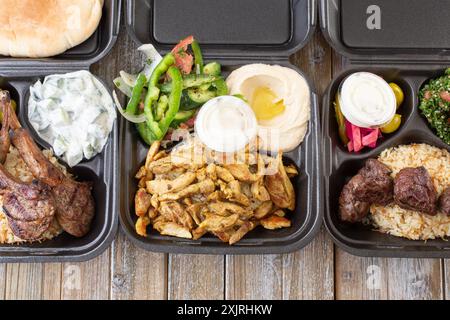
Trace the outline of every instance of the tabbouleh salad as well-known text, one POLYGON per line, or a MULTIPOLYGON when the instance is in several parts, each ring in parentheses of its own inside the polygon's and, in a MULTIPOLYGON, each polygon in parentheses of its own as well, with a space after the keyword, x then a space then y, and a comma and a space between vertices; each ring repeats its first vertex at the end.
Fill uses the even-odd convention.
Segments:
POLYGON ((433 129, 435 129, 438 136, 446 143, 450 145, 450 68, 448 68, 443 76, 429 81, 421 90, 419 94, 420 102, 419 108, 427 119, 433 129))

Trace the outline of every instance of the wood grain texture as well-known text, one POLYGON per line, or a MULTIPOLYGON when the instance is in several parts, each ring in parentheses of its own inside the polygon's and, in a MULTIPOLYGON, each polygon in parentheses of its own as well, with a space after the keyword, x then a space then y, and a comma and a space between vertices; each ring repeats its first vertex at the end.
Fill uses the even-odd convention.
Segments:
POLYGON ((111 298, 115 300, 133 300, 138 299, 142 300, 167 299, 167 255, 147 252, 141 249, 136 248, 130 241, 126 239, 122 231, 113 244, 112 257, 112 267, 111 298))
POLYGON ((111 281, 110 266, 110 250, 106 250, 103 254, 96 258, 87 262, 81 263, 64 263, 62 273, 61 299, 66 300, 80 299, 89 300, 106 300, 110 298, 110 285, 111 281))
MULTIPOLYGON (((167 295, 167 255, 150 253, 140 249, 131 244, 122 233, 119 233, 111 248, 112 262, 111 267, 111 299, 165 299, 167 295)), ((102 75, 112 86, 112 80, 118 75, 121 70, 136 72, 142 67, 144 59, 143 55, 137 51, 137 46, 131 38, 125 31, 125 26, 122 22, 123 31, 120 34, 116 44, 110 55, 92 68, 96 73, 102 75)))
POLYGON ((187 255, 169 255, 168 276, 168 300, 198 299, 203 300, 224 299, 224 278, 225 274, 224 265, 224 256, 187 255))
POLYGON ((449 300, 450 300, 450 259, 447 259, 442 261, 443 269, 443 285, 444 295, 444 299, 449 300))
POLYGON ((6 288, 6 271, 7 265, 5 264, 0 264, 0 300, 5 300, 6 288))
MULTIPOLYGON (((334 291, 333 267, 334 263, 333 254, 333 244, 329 238, 322 229, 320 234, 311 244, 301 251, 292 254, 265 256, 228 256, 226 262, 226 299, 333 299, 334 291)), ((315 34, 307 46, 291 58, 291 62, 300 68, 313 83, 317 94, 321 95, 327 86, 331 77, 331 49, 320 34, 315 34)))
POLYGON ((60 299, 61 269, 61 264, 55 263, 57 264, 13 264, 5 265, 5 271, 4 275, 5 285, 4 291, 5 295, 4 298, 8 300, 13 299, 36 300, 34 299, 55 300, 60 299))
POLYGON ((5 300, 14 300, 18 299, 29 300, 40 299, 42 292, 42 280, 43 264, 8 264, 6 271, 6 289, 5 300))
MULTIPOLYGON (((345 252, 337 247, 335 252, 336 258, 335 262, 336 296, 337 299, 361 299, 365 300, 372 299, 442 299, 444 294, 442 287, 443 283, 441 261, 438 259, 398 259, 376 258, 362 258, 353 256, 345 252)), ((334 75, 340 72, 344 67, 344 59, 334 52, 332 69, 334 75)))

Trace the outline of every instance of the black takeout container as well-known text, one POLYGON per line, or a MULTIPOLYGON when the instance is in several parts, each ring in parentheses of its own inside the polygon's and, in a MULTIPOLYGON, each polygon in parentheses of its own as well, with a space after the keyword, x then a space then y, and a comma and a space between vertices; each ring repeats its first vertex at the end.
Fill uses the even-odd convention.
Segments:
MULTIPOLYGON (((230 0, 226 1, 194 0, 180 2, 175 0, 127 0, 126 23, 130 33, 138 44, 151 43, 162 53, 169 51, 178 41, 191 34, 198 39, 202 47, 206 61, 216 60, 223 65, 225 75, 245 64, 256 63, 279 64, 303 73, 288 62, 289 55, 305 45, 316 26, 316 0, 230 0), (273 22, 268 23, 265 19, 272 18, 273 22)), ((299 168, 300 175, 293 182, 296 190, 297 206, 296 211, 289 215, 293 223, 293 227, 283 230, 271 231, 258 228, 254 230, 238 243, 232 246, 223 243, 215 237, 208 236, 196 241, 163 236, 152 230, 146 238, 137 235, 134 228, 136 218, 134 208, 134 197, 137 190, 137 182, 134 176, 144 161, 149 147, 143 143, 133 125, 122 119, 120 136, 121 142, 121 172, 120 223, 126 235, 138 246, 149 251, 194 254, 271 254, 295 251, 307 245, 319 230, 322 218, 321 187, 320 181, 321 171, 318 142, 319 130, 318 101, 310 82, 312 110, 309 130, 303 144, 292 152, 285 154, 286 161, 293 163, 299 168)))
MULTIPOLYGON (((362 0, 320 0, 320 22, 323 33, 334 49, 347 57, 347 67, 333 79, 323 99, 323 110, 322 119, 325 208, 325 224, 335 243, 353 255, 366 256, 450 258, 450 243, 444 240, 414 241, 388 235, 373 231, 371 227, 360 224, 351 225, 340 221, 338 217, 338 200, 342 189, 346 182, 358 172, 368 158, 375 158, 385 149, 405 144, 416 143, 424 143, 450 151, 450 147, 436 136, 418 109, 419 101, 418 94, 423 85, 431 79, 441 76, 450 64, 450 52, 437 46, 429 47, 435 39, 427 39, 429 30, 439 30, 439 21, 428 15, 434 13, 425 11, 423 7, 424 1, 414 0, 401 0, 397 1, 383 0, 374 1, 362 0), (379 75, 389 82, 396 82, 405 92, 405 100, 399 111, 402 115, 403 122, 398 132, 386 137, 384 141, 374 149, 365 149, 359 153, 349 153, 340 140, 333 105, 334 100, 340 84, 348 75, 360 71, 368 71, 379 75), (419 34, 414 34, 415 42, 399 41, 397 47, 388 36, 399 37, 402 33, 409 39, 413 39, 406 35, 410 30, 407 20, 397 26, 390 21, 396 18, 400 22, 406 4, 408 7, 410 24, 416 24, 423 20, 414 20, 415 16, 423 15, 427 17, 428 28, 419 34), (382 29, 370 32, 366 31, 367 8, 375 3, 380 7, 382 15, 386 11, 386 20, 381 19, 382 29), (354 36, 343 39, 343 31, 351 27, 353 32, 366 39, 359 39, 354 36), (342 17, 354 17, 346 22, 342 17)), ((434 0, 428 2, 436 5, 439 10, 443 10, 444 5, 450 11, 450 3, 446 1, 434 0)))
MULTIPOLYGON (((79 181, 93 181, 93 193, 96 205, 96 212, 90 232, 82 238, 76 238, 65 233, 51 240, 40 243, 13 245, 0 245, 0 262, 76 262, 91 259, 101 254, 105 249, 109 247, 117 231, 118 222, 117 215, 118 135, 118 126, 116 122, 103 152, 90 160, 83 162, 69 170, 79 181)), ((30 131, 34 139, 41 148, 51 148, 48 144, 41 140, 28 121, 27 110, 29 95, 29 87, 39 80, 43 80, 45 76, 58 73, 66 73, 81 70, 88 70, 91 65, 105 56, 112 48, 117 38, 119 30, 121 6, 121 0, 107 0, 104 5, 102 18, 99 27, 92 37, 82 44, 59 56, 43 59, 21 59, 6 57, 0 57, 0 88, 9 90, 18 107, 17 113, 22 126, 30 131)), ((99 79, 108 89, 109 85, 99 79)))

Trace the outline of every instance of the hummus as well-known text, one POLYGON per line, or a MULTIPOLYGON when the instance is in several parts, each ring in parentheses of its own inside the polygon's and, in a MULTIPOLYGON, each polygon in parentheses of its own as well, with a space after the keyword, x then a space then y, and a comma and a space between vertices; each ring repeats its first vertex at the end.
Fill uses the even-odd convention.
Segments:
POLYGON ((274 65, 256 64, 250 64, 233 71, 227 79, 227 83, 231 95, 238 94, 244 96, 254 110, 257 115, 258 123, 258 135, 262 144, 263 149, 274 152, 283 151, 291 151, 301 144, 307 132, 311 111, 311 106, 310 89, 305 79, 297 72, 289 68, 274 65), (262 91, 266 91, 266 96, 271 97, 267 92, 273 93, 275 98, 267 103, 262 107, 256 106, 254 102, 259 103, 261 99, 255 96, 262 91), (268 112, 267 104, 278 110, 275 112, 268 112), (264 116, 260 111, 268 113, 271 116, 264 116))

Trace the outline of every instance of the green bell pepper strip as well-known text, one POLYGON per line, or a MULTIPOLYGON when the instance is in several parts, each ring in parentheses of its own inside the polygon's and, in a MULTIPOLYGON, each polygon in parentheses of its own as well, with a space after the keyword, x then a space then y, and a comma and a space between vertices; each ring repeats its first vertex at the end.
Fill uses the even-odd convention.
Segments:
POLYGON ((183 79, 180 70, 172 65, 167 72, 168 76, 172 79, 172 91, 169 97, 169 102, 168 109, 163 118, 159 123, 160 130, 163 132, 162 137, 157 137, 162 139, 167 132, 171 124, 174 119, 180 108, 180 105, 183 87, 183 79))
POLYGON ((194 56, 194 60, 196 68, 196 72, 197 74, 201 74, 203 73, 204 63, 202 52, 199 44, 195 39, 191 45, 191 46, 194 56))
POLYGON ((135 85, 132 90, 132 96, 126 108, 126 113, 133 115, 137 113, 139 102, 140 104, 143 89, 147 81, 146 76, 142 74, 140 74, 137 79, 135 85))
POLYGON ((158 137, 162 135, 162 133, 159 127, 158 122, 154 119, 153 110, 152 112, 153 106, 154 102, 155 103, 159 96, 159 89, 156 87, 150 87, 148 93, 144 103, 144 113, 146 118, 146 122, 145 122, 148 127, 153 133, 155 137, 158 137))
POLYGON ((153 144, 153 142, 157 141, 153 133, 147 126, 145 123, 140 123, 135 125, 141 137, 144 141, 146 143, 149 145, 153 144))
POLYGON ((160 90, 157 86, 160 79, 175 62, 175 58, 172 53, 168 53, 158 65, 153 72, 151 76, 149 81, 148 90, 144 103, 144 113, 146 117, 146 123, 148 127, 152 132, 156 140, 163 139, 163 133, 160 128, 157 121, 155 121, 152 109, 154 104, 158 99, 160 94, 160 90))
POLYGON ((212 84, 216 89, 216 96, 221 96, 228 95, 229 91, 226 83, 224 79, 220 78, 212 83, 212 84))
POLYGON ((174 65, 175 63, 175 58, 173 54, 172 53, 168 53, 161 61, 155 69, 152 74, 149 81, 149 87, 156 87, 161 77, 166 73, 170 66, 174 65))
POLYGON ((160 121, 163 117, 166 110, 167 110, 168 104, 169 101, 167 96, 165 95, 161 95, 156 106, 155 119, 156 121, 160 121))

